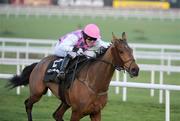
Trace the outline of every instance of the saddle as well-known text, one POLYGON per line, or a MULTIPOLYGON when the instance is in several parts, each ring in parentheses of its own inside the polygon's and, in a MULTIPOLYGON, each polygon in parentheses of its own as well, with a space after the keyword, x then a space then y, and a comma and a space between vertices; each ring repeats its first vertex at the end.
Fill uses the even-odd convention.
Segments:
POLYGON ((68 65, 65 72, 66 75, 65 80, 58 80, 56 77, 59 72, 60 67, 62 63, 63 58, 58 58, 54 60, 52 60, 49 64, 45 74, 44 80, 46 81, 44 82, 51 82, 55 83, 66 86, 62 88, 64 88, 68 89, 73 81, 75 79, 76 75, 83 66, 84 65, 90 60, 86 58, 88 57, 82 56, 77 56, 77 57, 71 60, 68 65))

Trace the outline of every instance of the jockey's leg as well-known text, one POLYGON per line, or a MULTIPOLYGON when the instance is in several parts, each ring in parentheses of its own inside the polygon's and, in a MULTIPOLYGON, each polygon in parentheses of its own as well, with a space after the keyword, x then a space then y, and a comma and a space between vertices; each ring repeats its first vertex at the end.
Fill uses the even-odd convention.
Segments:
POLYGON ((65 71, 67 67, 67 65, 68 65, 71 58, 72 57, 68 54, 63 60, 61 66, 60 67, 60 71, 58 75, 57 76, 58 79, 60 80, 64 80, 65 78, 65 71))

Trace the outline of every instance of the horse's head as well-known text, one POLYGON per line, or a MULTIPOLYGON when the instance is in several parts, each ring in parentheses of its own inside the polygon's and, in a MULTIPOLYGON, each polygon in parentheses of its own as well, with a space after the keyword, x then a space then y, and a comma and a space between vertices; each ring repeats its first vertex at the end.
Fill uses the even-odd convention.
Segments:
POLYGON ((124 69, 125 70, 129 73, 131 77, 138 76, 139 70, 139 68, 135 61, 133 54, 133 51, 129 46, 127 42, 127 38, 125 32, 122 33, 122 38, 117 38, 113 33, 112 46, 112 54, 114 57, 114 64, 124 69))

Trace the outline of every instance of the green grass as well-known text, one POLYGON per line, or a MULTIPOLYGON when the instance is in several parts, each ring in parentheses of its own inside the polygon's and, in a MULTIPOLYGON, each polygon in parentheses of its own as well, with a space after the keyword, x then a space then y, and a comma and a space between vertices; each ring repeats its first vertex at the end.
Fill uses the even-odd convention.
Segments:
MULTIPOLYGON (((141 89, 128 89, 128 101, 126 102, 122 102, 122 98, 120 93, 119 95, 114 94, 114 89, 112 86, 109 91, 109 97, 108 102, 105 108, 103 109, 102 114, 102 120, 105 121, 139 121, 164 121, 165 115, 165 108, 164 104, 159 104, 158 101, 158 91, 155 91, 155 97, 150 97, 149 92, 150 94, 149 90, 141 89)), ((22 88, 21 91, 21 95, 17 96, 14 89, 10 91, 3 87, 6 83, 6 81, 0 81, 0 98, 1 96, 0 105, 0 113, 1 111, 0 120, 3 121, 26 121, 26 115, 24 105, 24 100, 28 97, 29 93, 27 87, 22 88)), ((45 95, 39 102, 34 105, 33 112, 33 118, 35 121, 39 121, 43 120, 48 121, 52 121, 52 114, 55 110, 59 104, 60 102, 58 99, 53 96, 52 97, 48 97, 45 95)), ((171 121, 178 121, 179 118, 180 120, 180 105, 179 92, 171 92, 171 121)), ((64 120, 68 121, 70 117, 70 110, 71 112, 70 108, 65 115, 64 120)), ((89 121, 88 117, 82 119, 82 121, 89 121)))
MULTIPOLYGON (((165 108, 164 104, 159 104, 159 91, 155 89, 155 96, 150 98, 150 90, 142 89, 128 88, 128 92, 127 102, 122 102, 122 97, 121 93, 116 96, 114 87, 110 87, 109 91, 109 95, 108 102, 106 106, 102 112, 102 120, 105 121, 111 121, 109 120, 118 121, 164 121, 165 117, 165 108)), ((0 115, 0 121, 26 121, 26 115, 24 105, 24 101, 29 95, 29 91, 28 87, 21 88, 21 95, 17 96, 15 89, 9 91, 8 89, 4 88, 6 81, 1 79, 0 84, 0 98, 1 96, 0 105, 0 111, 2 115, 0 115)), ((58 106, 60 102, 56 97, 52 96, 53 97, 48 97, 45 95, 39 102, 34 105, 33 112, 33 118, 35 121, 39 121, 43 120, 48 121, 52 121, 52 114, 58 106)), ((179 99, 180 92, 175 91, 171 91, 171 101, 171 121, 178 121, 180 118, 180 97, 179 99)), ((178 80, 180 77, 179 73, 173 73, 170 75, 164 74, 165 82, 163 83, 170 84, 175 84, 180 85, 180 83, 178 80)), ((139 77, 132 79, 128 76, 128 81, 135 82, 139 82, 146 83, 150 82, 150 73, 145 72, 141 72, 139 77)), ((66 113, 64 117, 65 121, 68 121, 70 118, 71 108, 66 113)), ((156 73, 156 83, 159 83, 159 75, 160 74, 156 73)), ((88 117, 82 119, 82 121, 89 121, 88 117)), ((119 76, 122 77, 122 72, 119 76)), ((120 88, 120 92, 123 90, 120 88)))
POLYGON ((113 32, 117 35, 121 36, 121 33, 124 31, 128 33, 129 42, 134 43, 151 43, 176 44, 180 44, 179 37, 180 39, 180 31, 179 33, 180 25, 180 20, 171 21, 167 20, 163 21, 157 20, 152 20, 152 21, 144 19, 140 20, 134 19, 128 19, 128 20, 121 18, 117 19, 109 18, 105 19, 99 18, 98 17, 94 19, 89 17, 85 18, 74 17, 70 18, 65 16, 63 17, 51 17, 49 18, 44 16, 40 17, 31 16, 27 18, 24 16, 14 17, 16 16, 11 16, 7 19, 5 15, 0 15, 0 36, 3 37, 8 37, 33 38, 56 39, 57 39, 64 34, 83 26, 88 23, 95 23, 99 25, 101 29, 102 33, 102 37, 106 40, 111 40, 111 33, 113 32))
MULTIPOLYGON (((49 18, 42 16, 37 18, 34 16, 27 18, 24 16, 14 17, 16 16, 11 16, 7 19, 5 15, 0 15, 0 37, 12 37, 29 38, 56 39, 68 32, 73 30, 88 23, 96 23, 100 26, 102 33, 103 38, 108 41, 111 40, 111 33, 113 32, 119 36, 124 31, 128 33, 129 42, 133 43, 176 44, 180 44, 180 20, 175 20, 174 22, 166 20, 165 21, 155 20, 150 21, 145 19, 140 20, 134 19, 124 20, 126 19, 117 19, 109 18, 105 19, 97 18, 94 19, 90 18, 84 18, 74 17, 70 18, 65 16, 63 17, 53 17, 49 18)), ((122 102, 122 98, 121 94, 118 95, 114 94, 114 88, 110 86, 109 93, 109 97, 108 102, 106 106, 102 112, 102 120, 105 121, 165 121, 165 109, 164 104, 158 104, 159 96, 159 92, 157 89, 155 92, 155 96, 150 98, 150 90, 140 89, 128 88, 128 98, 127 102, 122 102)), ((29 93, 29 89, 26 87, 21 89, 21 95, 17 96, 14 89, 9 91, 5 88, 6 81, 1 79, 0 80, 0 121, 26 121, 27 119, 24 106, 24 100, 28 97, 29 93)), ((61 102, 54 96, 50 97, 44 96, 39 102, 34 105, 33 112, 33 117, 34 121, 52 121, 52 114, 61 102)), ((179 99, 180 92, 171 91, 171 121, 180 121, 180 97, 179 99)), ((175 84, 180 85, 180 75, 177 73, 172 73, 169 75, 166 73, 164 73, 164 78, 165 84, 175 84)), ((132 79, 128 77, 128 81, 135 82, 150 83, 150 72, 140 72, 139 77, 132 79)), ((16 73, 16 66, 0 65, 0 73, 16 73)), ((68 121, 70 118, 70 110, 68 110, 64 117, 65 121, 68 121)), ((159 84, 159 73, 155 73, 155 82, 159 84)), ((89 121, 88 116, 81 121, 89 121)), ((153 61, 147 61, 147 63, 160 63, 153 61)), ((178 65, 179 61, 174 64, 174 65, 178 65)), ((144 62, 143 60, 140 60, 139 63, 144 62)))

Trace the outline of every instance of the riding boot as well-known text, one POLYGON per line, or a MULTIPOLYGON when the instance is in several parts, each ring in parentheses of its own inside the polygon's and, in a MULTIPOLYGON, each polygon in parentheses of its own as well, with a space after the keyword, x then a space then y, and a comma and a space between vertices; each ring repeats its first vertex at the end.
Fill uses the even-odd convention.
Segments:
POLYGON ((58 75, 57 76, 58 79, 60 80, 64 80, 65 78, 65 72, 68 64, 71 58, 70 54, 69 56, 68 54, 63 60, 59 70, 60 71, 58 75))

